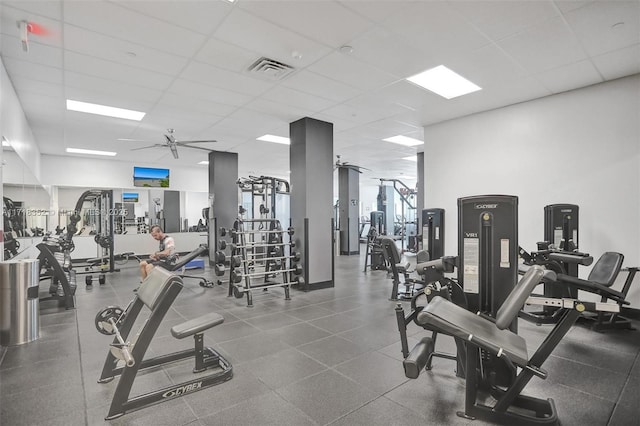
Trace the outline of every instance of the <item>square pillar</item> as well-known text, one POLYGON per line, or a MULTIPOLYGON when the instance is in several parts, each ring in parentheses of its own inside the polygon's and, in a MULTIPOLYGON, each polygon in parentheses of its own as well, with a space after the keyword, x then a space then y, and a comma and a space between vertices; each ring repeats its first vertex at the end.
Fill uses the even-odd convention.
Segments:
POLYGON ((359 244, 359 172, 353 168, 347 167, 338 167, 339 191, 339 213, 340 235, 340 255, 355 255, 360 253, 359 244))
POLYGON ((239 189, 237 184, 238 174, 238 154, 229 152, 211 151, 209 155, 209 229, 208 241, 209 247, 209 263, 211 266, 215 264, 215 253, 218 249, 218 245, 219 231, 220 227, 231 228, 238 216, 239 194, 239 189))
POLYGON ((292 240, 296 242, 295 250, 300 252, 304 282, 298 287, 305 291, 334 286, 333 208, 333 124, 306 117, 290 123, 291 214, 292 224, 295 230, 292 240))

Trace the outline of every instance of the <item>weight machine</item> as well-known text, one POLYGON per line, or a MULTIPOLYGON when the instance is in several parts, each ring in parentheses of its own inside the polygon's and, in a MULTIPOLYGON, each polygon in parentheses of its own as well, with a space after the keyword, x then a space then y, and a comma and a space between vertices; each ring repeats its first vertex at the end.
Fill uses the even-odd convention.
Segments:
POLYGON ((267 176, 250 176, 247 178, 239 178, 237 182, 242 194, 242 215, 246 215, 247 219, 278 219, 282 223, 289 224, 290 220, 290 200, 289 202, 290 188, 289 184, 286 180, 267 176))
POLYGON ((415 200, 417 196, 416 190, 409 187, 400 180, 396 179, 391 179, 379 178, 380 182, 378 198, 378 210, 385 212, 386 222, 386 235, 399 235, 401 242, 401 249, 404 253, 406 245, 408 251, 417 252, 417 217, 415 200), (399 195, 401 203, 401 213, 396 223, 393 222, 393 218, 396 218, 393 193, 385 190, 386 187, 385 182, 392 182, 394 191, 399 195))
POLYGON ((66 239, 71 240, 74 235, 92 234, 97 245, 97 257, 85 267, 87 273, 98 271, 102 273, 107 272, 116 272, 114 254, 114 217, 126 212, 114 208, 113 197, 113 190, 88 190, 81 195, 77 202, 74 211, 68 216, 66 239), (80 222, 83 226, 78 229, 80 222))

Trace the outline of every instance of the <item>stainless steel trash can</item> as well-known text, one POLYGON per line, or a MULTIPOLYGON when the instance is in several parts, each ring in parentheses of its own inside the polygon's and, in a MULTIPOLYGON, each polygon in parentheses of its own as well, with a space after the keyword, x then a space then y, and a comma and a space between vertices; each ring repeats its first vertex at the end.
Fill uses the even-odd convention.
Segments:
POLYGON ((39 339, 40 328, 39 305, 39 261, 35 259, 25 259, 16 261, 0 262, 0 346, 6 346, 21 345, 39 339))

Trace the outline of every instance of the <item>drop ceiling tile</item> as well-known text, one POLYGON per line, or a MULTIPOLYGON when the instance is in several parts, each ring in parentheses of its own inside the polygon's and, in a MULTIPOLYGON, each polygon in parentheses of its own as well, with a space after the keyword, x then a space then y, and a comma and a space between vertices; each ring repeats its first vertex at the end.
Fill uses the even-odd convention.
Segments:
POLYGON ((371 66, 350 56, 337 52, 333 52, 315 63, 308 67, 309 71, 315 72, 329 78, 365 91, 386 85, 398 80, 397 76, 371 66))
POLYGON ((62 68, 62 56, 60 49, 33 41, 29 43, 29 52, 23 52, 22 45, 20 38, 4 35, 1 37, 2 49, 2 58, 13 58, 36 64, 44 65, 57 68, 62 68))
POLYGON ((594 56, 640 43, 640 1, 608 1, 606 2, 595 2, 584 7, 570 12, 566 14, 566 20, 579 38, 584 48, 590 55, 594 56))
POLYGON ((640 43, 636 45, 597 56, 591 59, 605 79, 610 80, 635 74, 640 72, 640 43))
POLYGON ((401 37, 387 29, 382 27, 376 27, 355 39, 350 44, 354 49, 351 55, 355 58, 376 67, 393 74, 399 78, 405 78, 418 73, 426 69, 439 65, 430 57, 414 47, 410 45, 401 37))
POLYGON ((500 47, 523 66, 529 73, 537 73, 541 72, 586 59, 586 55, 572 31, 561 18, 554 18, 511 37, 505 38, 497 43, 500 47))
POLYGON ((238 107, 245 104, 253 99, 255 97, 233 91, 223 89, 201 84, 195 82, 182 79, 175 79, 167 91, 173 93, 185 96, 223 104, 238 107))
POLYGON ((57 84, 62 84, 63 78, 63 71, 59 68, 38 64, 21 59, 7 57, 3 57, 2 60, 9 75, 18 76, 35 81, 39 81, 57 84))
POLYGON ((439 108, 440 104, 444 103, 445 99, 429 91, 403 79, 373 92, 372 95, 384 100, 401 106, 406 109, 415 110, 426 108, 439 108))
POLYGON ((328 115, 324 113, 317 113, 310 116, 312 118, 322 121, 330 123, 333 125, 334 135, 336 135, 351 128, 359 126, 361 124, 353 120, 347 119, 328 115))
POLYGON ((87 102, 119 108, 129 109, 135 111, 148 112, 148 109, 154 104, 151 102, 138 100, 121 93, 113 93, 97 91, 96 89, 91 90, 83 89, 69 86, 65 88, 65 98, 82 102, 87 102))
POLYGON ((370 21, 365 19, 339 3, 326 1, 285 2, 281 1, 257 1, 252 2, 239 2, 238 6, 251 13, 282 28, 285 28, 333 48, 336 48, 348 42, 373 25, 370 21))
POLYGON ((194 59, 200 62, 215 66, 215 67, 237 72, 243 72, 261 56, 260 54, 220 40, 211 37, 206 42, 203 47, 199 50, 194 59))
POLYGON ((23 78, 18 75, 17 77, 13 77, 11 81, 17 93, 21 95, 29 94, 30 93, 50 97, 63 97, 63 89, 60 84, 38 81, 27 78, 23 78))
POLYGON ((444 65, 481 87, 483 87, 494 82, 510 81, 522 78, 529 74, 521 65, 496 45, 492 44, 480 48, 469 53, 452 59, 444 65))
POLYGON ((375 97, 365 95, 345 103, 337 105, 331 108, 326 109, 323 113, 327 115, 354 121, 361 124, 369 123, 393 116, 406 111, 406 108, 393 104, 379 102, 375 97))
POLYGON ((560 0, 555 2, 555 4, 561 12, 565 13, 579 8, 583 7, 592 3, 597 0, 560 0))
POLYGON ((43 0, 17 1, 3 0, 3 7, 8 6, 37 15, 56 20, 61 20, 62 14, 62 2, 60 1, 43 0))
MULTIPOLYGON (((290 123, 304 117, 312 115, 314 111, 308 110, 295 106, 282 104, 270 101, 264 98, 260 98, 246 104, 244 110, 256 111, 271 117, 274 124, 290 123)), ((233 114, 234 118, 244 111, 237 111, 233 114)))
POLYGON ((235 91, 249 95, 257 96, 274 86, 276 82, 258 79, 249 74, 228 71, 198 62, 192 61, 181 74, 180 77, 184 79, 220 88, 231 88, 235 91))
POLYGON ((166 105, 183 110, 189 111, 193 111, 215 115, 221 117, 225 116, 235 111, 236 107, 229 105, 196 98, 188 96, 184 96, 176 93, 165 93, 157 104, 162 105, 166 105))
POLYGON ((65 25, 65 49, 89 56, 137 68, 144 69, 163 74, 176 75, 186 66, 188 59, 178 56, 120 39, 111 37, 71 25, 65 25))
MULTIPOLYGON (((481 1, 459 1, 451 2, 452 7, 458 11, 462 16, 493 41, 524 31, 531 26, 554 17, 558 17, 554 2, 545 0, 541 1, 506 1, 485 0, 481 1)), ((575 4, 580 2, 574 1, 558 1, 557 4, 575 4)))
POLYGON ((103 78, 108 80, 130 84, 158 90, 165 90, 171 83, 173 79, 168 75, 133 67, 119 63, 108 61, 69 51, 64 52, 65 62, 65 69, 75 72, 97 77, 103 78))
POLYGON ((559 93, 594 84, 601 83, 603 80, 598 71, 590 60, 585 60, 541 73, 533 76, 538 80, 553 93, 559 93))
POLYGON ((151 105, 158 101, 162 95, 162 91, 134 85, 123 82, 119 82, 102 78, 74 72, 68 71, 65 74, 65 83, 67 88, 73 88, 67 92, 82 93, 82 91, 92 92, 97 94, 101 93, 117 99, 130 98, 147 105, 151 105))
POLYGON ((403 1, 389 1, 385 0, 373 1, 357 1, 348 0, 339 2, 344 6, 356 12, 362 16, 376 23, 380 23, 382 22, 410 6, 413 2, 403 1))
POLYGON ((429 2, 416 2, 384 22, 385 27, 404 38, 406 43, 416 48, 433 59, 442 61, 450 55, 464 53, 490 43, 486 36, 468 24, 464 18, 452 8, 449 2, 429 2))
POLYGON ((171 128, 176 129, 176 134, 184 138, 192 138, 192 136, 213 125, 221 120, 221 116, 200 112, 188 111, 168 105, 162 104, 156 104, 147 114, 144 119, 145 123, 149 123, 153 125, 158 125, 165 129, 171 128))
POLYGON ((170 1, 158 0, 148 1, 114 0, 114 3, 126 8, 131 9, 143 15, 156 18, 161 21, 206 35, 210 34, 222 21, 231 10, 233 5, 225 1, 204 1, 200 0, 190 1, 170 1))
POLYGON ((324 98, 306 93, 283 86, 277 86, 264 93, 261 97, 261 99, 286 105, 305 111, 311 111, 316 112, 321 111, 329 107, 334 105, 334 101, 329 100, 324 98))
POLYGON ((281 81, 281 85, 287 87, 337 102, 342 102, 355 97, 361 94, 362 90, 356 88, 339 82, 313 72, 306 70, 301 70, 281 81))
POLYGON ((254 16, 243 10, 236 8, 229 15, 214 34, 215 38, 228 43, 239 46, 245 49, 290 65, 296 68, 302 68, 316 61, 331 51, 328 47, 276 25, 254 16), (293 59, 292 52, 297 52, 301 55, 300 59, 293 59))
POLYGON ((125 40, 131 40, 138 44, 180 56, 191 57, 204 42, 205 37, 201 34, 167 23, 109 2, 83 1, 65 2, 64 14, 65 22, 109 36, 125 40))

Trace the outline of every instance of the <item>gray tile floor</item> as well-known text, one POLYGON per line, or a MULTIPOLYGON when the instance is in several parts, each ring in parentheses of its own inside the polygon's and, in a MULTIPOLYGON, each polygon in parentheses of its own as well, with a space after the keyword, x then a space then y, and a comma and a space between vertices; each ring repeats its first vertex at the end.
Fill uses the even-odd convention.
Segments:
MULTIPOLYGON (((41 338, 24 346, 0 348, 0 425, 244 425, 482 425, 482 421, 470 421, 457 417, 454 411, 464 409, 464 383, 453 374, 454 362, 436 358, 433 370, 412 381, 404 377, 394 311, 395 303, 388 301, 391 283, 383 271, 363 272, 364 256, 337 257, 335 287, 306 293, 293 290, 291 300, 286 302, 280 289, 254 293, 254 308, 246 308, 244 300, 226 297, 226 287, 202 288, 193 280, 188 280, 149 348, 154 355, 189 348, 190 339, 176 340, 170 334, 169 327, 213 310, 225 316, 225 323, 205 333, 205 344, 221 351, 233 363, 234 379, 220 385, 132 413, 110 422, 104 422, 117 381, 99 385, 97 381, 111 338, 98 333, 93 325, 96 312, 108 305, 126 306, 138 281, 136 264, 125 265, 120 273, 109 275, 105 286, 77 287, 77 309, 65 311, 45 302, 41 306, 41 338)), ((534 378, 524 392, 535 396, 554 398, 562 425, 640 425, 640 331, 594 332, 582 326, 574 326, 544 366, 550 374, 546 381, 534 378)), ((139 374, 133 394, 183 381, 191 372, 191 362, 139 374)), ((536 326, 520 320, 520 334, 526 337, 532 352, 550 330, 549 326, 536 326)), ((438 350, 453 352, 455 347, 449 336, 438 339, 438 350)), ((410 346, 426 332, 417 326, 410 326, 410 346)))

